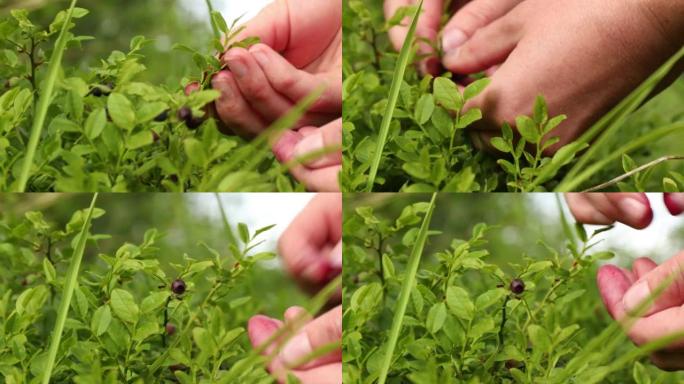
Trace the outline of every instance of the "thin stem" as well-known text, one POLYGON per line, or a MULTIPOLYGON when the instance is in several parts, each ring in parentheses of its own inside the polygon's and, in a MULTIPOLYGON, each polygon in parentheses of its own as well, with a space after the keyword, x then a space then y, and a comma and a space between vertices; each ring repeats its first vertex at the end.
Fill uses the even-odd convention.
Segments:
POLYGON ((670 161, 679 160, 684 160, 684 156, 664 156, 652 161, 651 161, 636 168, 626 173, 607 182, 603 183, 591 188, 587 189, 582 192, 593 192, 601 190, 609 187, 618 183, 643 171, 656 166, 662 163, 670 161))

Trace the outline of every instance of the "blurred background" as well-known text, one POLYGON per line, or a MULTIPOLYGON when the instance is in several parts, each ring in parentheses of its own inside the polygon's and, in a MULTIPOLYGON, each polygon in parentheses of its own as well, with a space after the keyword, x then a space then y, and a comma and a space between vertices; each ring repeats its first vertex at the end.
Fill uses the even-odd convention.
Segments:
MULTIPOLYGON (((209 44, 212 35, 207 1, 201 0, 79 0, 77 6, 90 10, 90 14, 77 22, 74 34, 93 36, 95 40, 84 42, 82 49, 69 49, 65 57, 66 65, 77 66, 84 71, 93 66, 99 66, 100 59, 105 59, 114 50, 127 51, 132 37, 140 34, 155 41, 143 50, 145 57, 143 63, 150 69, 141 75, 141 80, 177 87, 180 79, 191 71, 197 73, 190 54, 172 51, 173 44, 184 44, 204 52, 210 52, 209 44)), ((12 9, 25 8, 32 11, 31 18, 36 23, 46 26, 51 22, 58 11, 67 8, 71 2, 67 0, 0 0, 0 15, 8 14, 12 9)), ((223 14, 229 23, 242 16, 241 22, 246 22, 273 0, 211 0, 212 6, 223 14)))
MULTIPOLYGON (((523 254, 537 258, 548 257, 548 252, 536 242, 541 239, 556 249, 562 249, 567 239, 563 232, 561 221, 561 209, 569 223, 575 223, 562 196, 550 193, 504 194, 442 194, 438 196, 431 229, 442 231, 442 235, 431 237, 427 246, 426 255, 446 249, 453 238, 468 239, 474 225, 482 222, 497 227, 485 236, 489 242, 487 247, 492 255, 490 260, 505 267, 509 262, 518 262, 523 254)), ((594 249, 612 251, 617 255, 615 259, 607 262, 631 266, 631 261, 638 257, 648 256, 660 263, 684 249, 684 215, 674 218, 665 207, 662 193, 648 194, 654 211, 653 223, 645 230, 637 230, 618 223, 613 230, 598 235, 596 239, 602 240, 594 249)), ((429 201, 431 196, 424 194, 372 194, 345 195, 345 218, 352 214, 358 206, 373 206, 377 216, 392 220, 397 218, 406 205, 421 201, 429 201)), ((586 226, 588 235, 600 227, 586 226)))
MULTIPOLYGON (((251 232, 262 227, 275 224, 274 228, 259 236, 265 242, 255 249, 252 254, 265 251, 276 252, 277 240, 293 219, 312 198, 314 194, 266 194, 100 194, 96 206, 107 211, 104 216, 94 220, 92 233, 112 235, 110 239, 99 240, 97 246, 89 245, 86 249, 83 270, 104 264, 97 257, 98 253, 112 254, 125 243, 141 244, 146 230, 155 228, 164 235, 158 243, 160 263, 169 275, 174 272, 167 266, 172 262, 181 262, 184 253, 197 260, 208 260, 212 255, 199 243, 205 243, 223 255, 229 255, 228 242, 218 203, 219 198, 233 229, 240 222, 246 223, 251 232)), ((63 228, 75 211, 88 208, 92 194, 56 194, 0 194, 0 224, 16 222, 29 211, 40 211, 55 228, 63 228)), ((254 310, 280 318, 287 307, 306 303, 308 298, 289 277, 282 267, 280 258, 260 263, 244 281, 252 286, 241 288, 258 296, 261 307, 254 310)), ((20 280, 20 275, 12 277, 20 280)))

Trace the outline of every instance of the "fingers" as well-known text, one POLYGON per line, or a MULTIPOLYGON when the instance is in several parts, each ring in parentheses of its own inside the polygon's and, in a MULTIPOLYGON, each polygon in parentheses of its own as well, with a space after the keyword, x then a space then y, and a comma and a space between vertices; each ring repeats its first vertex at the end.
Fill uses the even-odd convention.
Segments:
MULTIPOLYGON (((463 74, 469 74, 484 71, 495 65, 503 62, 513 50, 522 37, 524 30, 524 19, 512 13, 494 21, 478 30, 474 35, 466 40, 458 41, 456 37, 452 37, 447 41, 451 47, 448 51, 445 47, 445 54, 442 61, 443 65, 452 72, 463 74)), ((453 30, 449 32, 456 35, 460 30, 453 30)), ((452 35, 445 34, 445 38, 452 35)), ((475 2, 470 5, 478 4, 475 2)))
MULTIPOLYGON (((642 257, 635 260, 632 266, 633 274, 635 278, 634 280, 638 280, 657 267, 657 264, 651 259, 646 257, 642 257)), ((632 281, 633 284, 635 281, 632 281)))
POLYGON ((265 44, 257 44, 249 50, 272 86, 276 91, 288 98, 291 102, 296 103, 321 87, 325 89, 323 94, 310 109, 311 112, 334 113, 339 113, 342 107, 342 72, 339 67, 332 69, 326 76, 314 75, 298 69, 283 57, 265 44))
MULTIPOLYGON (((684 307, 679 306, 666 309, 648 316, 640 318, 631 326, 627 333, 634 343, 640 346, 645 344, 651 342, 668 337, 672 337, 680 333, 684 332, 684 307)), ((660 350, 665 352, 680 349, 684 346, 684 337, 678 337, 665 348, 660 350)))
MULTIPOLYGON (((248 334, 251 344, 256 348, 262 347, 268 340, 283 324, 281 321, 262 315, 258 315, 251 318, 248 323, 248 334)), ((275 351, 276 343, 272 343, 263 351, 266 355, 271 354, 275 351)))
POLYGON ((280 238, 279 245, 279 251, 287 268, 294 277, 310 284, 321 284, 326 282, 329 277, 330 264, 329 260, 331 251, 341 239, 342 198, 340 194, 322 194, 316 195, 300 214, 296 217, 280 238))
POLYGON ((678 215, 684 212, 684 193, 665 193, 664 198, 665 204, 667 208, 672 215, 678 215))
POLYGON ((238 34, 236 41, 255 36, 260 38, 261 42, 271 47, 276 51, 282 53, 288 61, 292 62, 297 68, 301 68, 316 58, 329 42, 334 40, 341 28, 342 16, 342 0, 309 0, 307 1, 273 1, 255 17, 244 24, 245 29, 238 34))
POLYGON ((654 295, 664 289, 655 299, 655 301, 643 315, 646 316, 675 307, 678 307, 684 304, 684 252, 682 252, 658 266, 639 278, 635 284, 626 292, 622 301, 625 309, 628 312, 634 311, 649 299, 652 299, 654 295))
POLYGON ((298 331, 299 332, 286 343, 280 352, 279 358, 286 366, 300 370, 311 368, 330 363, 340 361, 342 356, 341 348, 338 348, 326 355, 300 365, 302 360, 314 352, 331 344, 341 342, 342 336, 342 306, 338 306, 308 323, 298 331))
POLYGON ((250 106, 242 95, 233 74, 228 71, 221 71, 212 78, 212 85, 213 89, 218 90, 221 94, 220 98, 215 103, 217 113, 220 119, 238 134, 247 137, 252 137, 257 135, 265 129, 267 125, 262 119, 250 106))
POLYGON ((653 213, 646 195, 642 193, 567 193, 566 200, 571 211, 576 220, 585 224, 604 225, 612 224, 617 221, 638 229, 642 229, 649 225, 653 218, 653 213))
MULTIPOLYGON (((427 57, 420 64, 420 69, 422 73, 427 74, 438 75, 441 70, 440 62, 435 55, 435 49, 425 41, 436 42, 439 32, 444 3, 443 0, 428 0, 423 3, 423 9, 418 21, 416 28, 416 37, 417 41, 424 40, 418 43, 418 53, 427 57)), ((390 29, 389 34, 390 40, 394 47, 397 51, 401 49, 404 43, 408 30, 409 20, 407 17, 401 25, 390 29)), ((384 5, 385 16, 389 21, 401 7, 418 4, 416 0, 386 0, 384 5)))
POLYGON ((337 166, 333 166, 320 169, 312 169, 302 166, 297 166, 291 169, 291 172, 294 177, 305 185, 309 191, 316 192, 339 192, 341 189, 339 183, 339 175, 342 170, 342 165, 337 166))
POLYGON ((289 170, 295 178, 307 186, 307 190, 321 192, 340 192, 339 175, 342 169, 342 156, 341 152, 342 138, 342 119, 338 119, 318 129, 312 128, 302 128, 297 132, 291 131, 285 132, 273 146, 273 151, 280 162, 285 163, 301 158, 307 159, 300 165, 295 165, 289 170), (305 158, 319 153, 324 151, 322 155, 309 159, 305 158))
POLYGON ((303 164, 312 169, 322 168, 335 165, 341 165, 342 161, 342 119, 340 118, 318 129, 312 131, 307 135, 304 136, 300 142, 296 144, 293 154, 294 158, 306 157, 323 151, 327 153, 305 161, 303 164))
POLYGON ((444 28, 442 34, 442 47, 445 53, 451 53, 460 47, 480 29, 488 25, 503 16, 523 1, 521 0, 476 0, 470 2, 457 11, 444 28))
POLYGON ((288 112, 292 108, 292 103, 281 95, 271 87, 263 71, 253 56, 247 50, 240 48, 235 48, 226 53, 223 59, 228 65, 231 72, 242 94, 253 109, 263 117, 267 121, 274 121, 288 112))
POLYGON ((611 316, 617 320, 621 320, 625 315, 624 308, 622 304, 622 300, 625 294, 632 284, 628 275, 620 268, 616 266, 608 264, 600 267, 597 273, 597 284, 603 302, 611 316))

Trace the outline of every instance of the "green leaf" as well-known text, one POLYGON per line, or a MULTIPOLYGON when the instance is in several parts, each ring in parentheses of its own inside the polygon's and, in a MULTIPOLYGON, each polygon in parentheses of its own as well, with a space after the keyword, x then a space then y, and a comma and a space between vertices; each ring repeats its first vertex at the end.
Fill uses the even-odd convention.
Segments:
POLYGON ((118 288, 113 290, 110 296, 110 306, 115 315, 125 322, 134 324, 139 320, 139 309, 132 295, 128 291, 118 288))
POLYGON ((434 99, 431 94, 423 94, 418 101, 416 105, 415 114, 415 119, 418 124, 423 125, 428 122, 431 118, 435 108, 434 99))
POLYGON ((91 328, 90 328, 94 335, 98 337, 104 334, 108 329, 111 323, 112 318, 111 313, 110 306, 104 305, 96 309, 91 320, 91 328))
POLYGON ((44 257, 43 262, 43 268, 45 275, 46 281, 47 283, 51 283, 55 281, 56 279, 56 272, 54 267, 50 260, 44 257))
POLYGON ((468 294, 463 288, 454 286, 452 286, 447 288, 446 297, 446 302, 450 311, 456 316, 465 320, 472 320, 474 315, 475 307, 468 294))
POLYGON ((189 138, 184 141, 185 152, 192 164, 201 167, 205 167, 207 160, 206 155, 204 149, 204 147, 200 141, 194 138, 189 138))
POLYGON ((135 126, 135 120, 136 118, 134 109, 132 104, 128 98, 122 94, 118 93, 111 93, 108 99, 107 105, 109 114, 112 120, 117 127, 131 131, 135 126))
POLYGON ((213 339, 210 332, 203 328, 198 327, 193 329, 192 333, 193 339, 201 351, 206 354, 212 356, 216 351, 216 344, 213 339))
POLYGON ((428 312, 427 317, 426 323, 426 327, 428 331, 434 334, 438 332, 443 326, 447 316, 446 305, 442 302, 433 305, 428 312))
POLYGON ((242 223, 238 223, 238 231, 241 241, 245 244, 249 243, 250 239, 249 229, 248 228, 246 224, 242 223))
POLYGON ((100 136, 104 129, 107 122, 107 117, 104 108, 98 108, 91 113, 86 121, 85 126, 85 134, 88 139, 93 140, 100 136))
POLYGON ((467 86, 463 93, 463 97, 466 101, 470 100, 474 98, 478 95, 491 83, 491 79, 487 78, 483 78, 475 81, 467 86))
POLYGON ((481 311, 497 303, 509 293, 505 289, 501 288, 497 288, 485 292, 478 296, 475 302, 476 308, 481 311))
POLYGON ((540 134, 536 125, 533 120, 526 116, 521 116, 516 119, 516 127, 519 132, 524 139, 528 142, 534 144, 538 142, 540 138, 540 134))
POLYGON ((438 104, 451 111, 456 112, 460 111, 464 104, 464 101, 455 84, 449 78, 439 77, 434 80, 433 88, 433 92, 435 100, 438 104))
POLYGON ((533 346, 538 349, 542 352, 549 352, 551 347, 551 340, 549 334, 545 329, 538 325, 533 324, 528 327, 528 334, 533 346))

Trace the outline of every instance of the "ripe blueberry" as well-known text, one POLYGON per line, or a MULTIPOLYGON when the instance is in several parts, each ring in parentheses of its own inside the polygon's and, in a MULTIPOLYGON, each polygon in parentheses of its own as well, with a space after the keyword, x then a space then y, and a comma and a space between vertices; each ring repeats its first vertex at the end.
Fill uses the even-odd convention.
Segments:
POLYGON ((179 120, 186 122, 193 119, 192 109, 190 107, 184 106, 183 107, 179 109, 177 115, 179 120))
POLYGON ((178 295, 182 295, 185 291, 186 290, 186 286, 185 282, 181 279, 178 279, 174 280, 171 286, 172 291, 176 294, 178 295))
POLYGON ((189 130, 195 130, 197 129, 201 126, 204 121, 203 119, 199 118, 193 118, 191 119, 186 121, 185 123, 189 130))
POLYGON ((175 325, 169 322, 165 324, 165 330, 168 335, 172 335, 176 332, 176 328, 175 325))
POLYGON ((519 279, 515 279, 511 281, 510 286, 510 291, 517 295, 521 294, 523 293, 525 289, 525 285, 523 281, 519 279))

